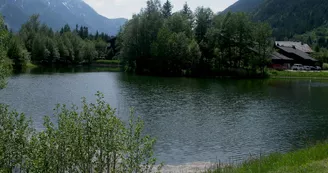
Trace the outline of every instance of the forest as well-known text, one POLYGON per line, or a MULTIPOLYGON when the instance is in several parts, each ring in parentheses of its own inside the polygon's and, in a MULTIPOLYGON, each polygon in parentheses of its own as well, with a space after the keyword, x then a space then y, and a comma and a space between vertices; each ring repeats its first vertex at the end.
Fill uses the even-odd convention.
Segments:
POLYGON ((98 59, 110 59, 114 56, 115 52, 110 46, 110 41, 112 37, 104 33, 98 33, 93 34, 89 32, 87 27, 76 25, 76 29, 72 29, 67 25, 63 26, 60 31, 54 31, 46 25, 39 22, 39 15, 34 15, 23 25, 18 33, 8 32, 6 37, 7 43, 5 47, 7 51, 7 57, 12 60, 14 69, 22 69, 29 61, 36 64, 47 65, 57 64, 64 65, 71 64, 75 65, 82 64, 89 64, 98 59))
POLYGON ((287 0, 289 1, 281 0, 266 0, 257 8, 252 12, 252 16, 255 21, 265 21, 269 23, 273 28, 273 35, 276 40, 285 40, 293 38, 293 36, 307 32, 326 24, 328 13, 327 9, 328 5, 328 1, 322 0, 287 0))
POLYGON ((254 23, 246 13, 215 14, 210 8, 198 7, 194 13, 186 3, 180 11, 172 12, 173 5, 168 0, 162 5, 159 0, 148 0, 146 7, 136 14, 123 26, 114 42, 109 42, 114 38, 102 33, 89 33, 88 28, 76 25, 75 30, 66 25, 59 31, 54 31, 46 25, 39 22, 39 15, 34 15, 23 25, 18 33, 14 33, 2 30, 4 32, 8 32, 6 37, 7 43, 3 45, 7 56, 12 62, 14 69, 22 69, 29 62, 45 65, 60 64, 71 64, 75 65, 90 64, 95 60, 104 59, 119 59, 124 66, 125 71, 141 74, 168 76, 256 76, 265 76, 265 69, 272 51, 272 31, 269 25, 265 23, 254 23))
POLYGON ((272 31, 269 25, 265 23, 254 23, 246 13, 239 13, 215 14, 210 8, 198 7, 194 13, 186 3, 180 11, 172 13, 173 5, 167 0, 163 5, 157 0, 149 0, 146 7, 132 17, 122 29, 118 36, 117 45, 120 48, 118 57, 125 65, 125 70, 143 74, 171 76, 244 76, 264 75, 266 65, 272 50, 272 31))

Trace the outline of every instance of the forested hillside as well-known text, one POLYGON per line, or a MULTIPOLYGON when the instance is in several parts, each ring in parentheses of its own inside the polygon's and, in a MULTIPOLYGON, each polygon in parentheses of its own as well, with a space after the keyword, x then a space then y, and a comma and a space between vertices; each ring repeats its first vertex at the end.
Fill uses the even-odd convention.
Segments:
POLYGON ((264 21, 269 23, 273 28, 273 35, 279 40, 291 38, 295 35, 304 33, 312 30, 325 24, 328 19, 328 0, 267 0, 262 4, 253 12, 253 16, 254 20, 259 21, 264 21))
POLYGON ((239 0, 234 4, 227 8, 224 12, 228 12, 229 11, 234 12, 238 11, 243 12, 247 12, 251 17, 255 21, 268 22, 272 26, 273 30, 273 35, 276 40, 292 39, 295 35, 299 35, 309 31, 311 31, 328 23, 325 22, 328 20, 328 0, 239 0))
POLYGON ((237 2, 230 6, 222 12, 225 12, 223 13, 230 12, 252 12, 257 8, 261 5, 260 4, 264 2, 266 0, 238 0, 237 2))

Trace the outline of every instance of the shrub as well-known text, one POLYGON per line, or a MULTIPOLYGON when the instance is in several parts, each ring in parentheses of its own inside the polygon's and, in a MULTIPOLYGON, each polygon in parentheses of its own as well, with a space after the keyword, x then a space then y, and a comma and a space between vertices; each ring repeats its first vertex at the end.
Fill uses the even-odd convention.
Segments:
POLYGON ((323 70, 328 70, 328 63, 324 63, 323 66, 323 70))
POLYGON ((156 160, 153 156, 153 147, 155 143, 155 139, 142 135, 143 123, 139 118, 134 118, 132 112, 128 125, 115 116, 115 110, 104 102, 102 93, 96 93, 98 98, 96 104, 89 104, 83 98, 81 110, 74 106, 68 108, 64 105, 57 105, 55 112, 55 116, 58 120, 54 124, 49 117, 45 117, 44 122, 44 130, 40 132, 36 132, 30 129, 29 121, 26 121, 24 115, 19 115, 15 112, 9 113, 7 107, 1 107, 0 114, 6 120, 0 122, 0 127, 8 129, 0 141, 0 153, 10 153, 6 155, 1 155, 0 159, 9 163, 7 164, 1 164, 1 169, 7 172, 6 170, 19 169, 23 172, 151 172, 154 168, 156 160), (2 146, 7 146, 13 145, 14 147, 10 150, 2 146), (12 128, 8 128, 13 124, 18 124, 12 128), (14 133, 17 138, 11 139, 14 133))

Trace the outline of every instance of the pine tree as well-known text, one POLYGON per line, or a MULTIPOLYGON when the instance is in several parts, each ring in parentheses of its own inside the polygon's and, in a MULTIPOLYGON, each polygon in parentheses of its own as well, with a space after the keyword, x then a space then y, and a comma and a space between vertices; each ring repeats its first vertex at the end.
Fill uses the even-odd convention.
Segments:
POLYGON ((194 20, 194 16, 192 11, 188 5, 187 2, 186 2, 183 7, 182 12, 181 10, 182 14, 184 14, 186 16, 189 22, 191 27, 193 27, 194 20))
POLYGON ((162 11, 162 13, 165 19, 166 18, 167 18, 171 16, 172 15, 172 11, 173 7, 170 1, 168 0, 164 3, 162 11))

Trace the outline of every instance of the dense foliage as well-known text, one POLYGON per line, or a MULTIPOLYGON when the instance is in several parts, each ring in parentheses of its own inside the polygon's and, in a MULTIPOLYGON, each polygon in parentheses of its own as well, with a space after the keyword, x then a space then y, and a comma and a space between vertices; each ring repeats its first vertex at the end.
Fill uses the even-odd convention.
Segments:
POLYGON ((315 51, 316 52, 311 55, 322 62, 327 63, 328 63, 328 25, 324 25, 322 26, 321 26, 305 33, 304 34, 296 35, 292 38, 292 40, 301 41, 310 45, 315 51))
POLYGON ((40 132, 35 131, 31 125, 31 121, 27 120, 24 115, 9 111, 7 107, 0 104, 0 172, 11 172, 14 170, 21 172, 96 172, 100 173, 107 172, 154 172, 156 160, 153 156, 153 148, 155 140, 142 134, 143 124, 140 119, 135 119, 132 115, 127 125, 115 116, 115 110, 103 101, 103 94, 97 93, 98 98, 96 104, 89 104, 83 99, 83 106, 79 109, 75 106, 69 109, 64 105, 58 105, 55 113, 56 123, 53 123, 49 117, 45 117, 44 124, 44 130, 40 132))
POLYGON ((1 15, 0 16, 0 89, 4 87, 6 83, 5 79, 10 73, 11 67, 11 63, 7 57, 8 45, 7 47, 9 39, 8 38, 8 31, 4 23, 4 21, 1 15))
POLYGON ((328 18, 328 10, 327 12, 328 5, 328 1, 324 0, 271 0, 267 0, 254 11, 254 19, 268 22, 272 26, 273 30, 273 34, 277 40, 289 39, 298 34, 302 34, 308 31, 312 30, 325 24, 328 18))
POLYGON ((91 63, 97 59, 112 59, 115 52, 113 49, 116 49, 114 45, 109 46, 110 44, 111 37, 103 33, 90 34, 87 27, 77 25, 73 31, 67 24, 59 31, 55 32, 46 25, 40 23, 38 15, 34 15, 24 24, 23 24, 18 34, 10 34, 7 55, 13 62, 15 69, 20 69, 24 67, 28 61, 32 61, 34 63, 39 63, 48 65, 56 63, 63 64, 80 64, 91 63))
POLYGON ((182 10, 172 14, 171 9, 170 1, 168 1, 162 6, 158 0, 147 0, 147 6, 140 13, 133 16, 122 29, 118 36, 118 41, 120 49, 120 58, 125 64, 128 71, 158 75, 170 75, 179 76, 183 75, 202 76, 220 75, 239 76, 240 74, 247 75, 253 75, 259 72, 264 72, 264 68, 270 55, 271 39, 271 29, 267 24, 259 23, 253 23, 247 15, 243 13, 230 13, 223 15, 215 15, 210 8, 200 7, 193 13, 186 3, 182 10))
POLYGON ((224 13, 229 12, 252 12, 266 0, 239 0, 233 4, 223 11, 224 13))

